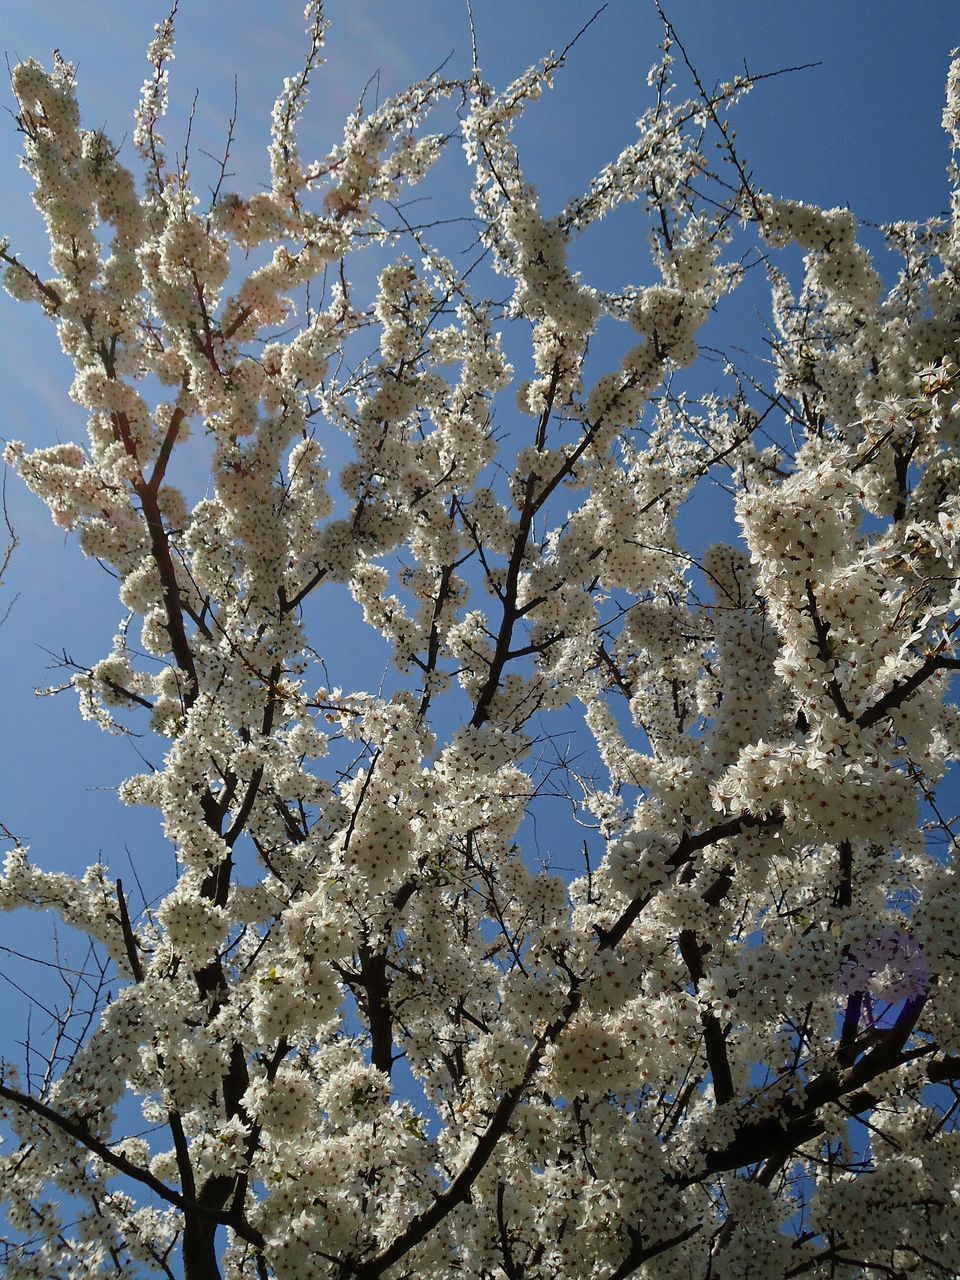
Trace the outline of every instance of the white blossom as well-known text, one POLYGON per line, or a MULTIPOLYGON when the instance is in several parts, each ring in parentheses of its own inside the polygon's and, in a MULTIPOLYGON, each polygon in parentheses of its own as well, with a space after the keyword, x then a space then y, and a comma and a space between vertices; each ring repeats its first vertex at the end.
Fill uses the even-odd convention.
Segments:
MULTIPOLYGON (((84 441, 5 446, 5 461, 115 580, 124 615, 89 668, 63 656, 83 714, 106 732, 152 734, 118 799, 155 809, 176 870, 150 902, 99 863, 80 875, 45 870, 17 843, 0 875, 0 907, 52 912, 94 946, 70 996, 95 991, 84 1033, 59 1014, 47 1076, 0 1067, 6 1146, 0 1160, 11 1278, 151 1273, 230 1277, 616 1277, 956 1275, 957 1132, 930 1085, 955 1085, 960 1044, 960 898, 949 803, 960 733, 949 681, 958 668, 960 199, 944 221, 886 229, 901 274, 887 283, 854 213, 732 187, 711 172, 712 142, 734 159, 727 112, 754 84, 749 74, 681 99, 670 23, 634 139, 560 210, 549 210, 524 170, 517 123, 559 76, 567 54, 552 55, 499 92, 480 78, 431 77, 350 117, 339 141, 311 159, 303 117, 327 29, 322 4, 310 0, 305 61, 276 97, 263 189, 220 193, 206 212, 184 165, 170 166, 159 129, 168 105, 174 12, 157 27, 132 135, 144 191, 102 131, 83 130, 73 68, 27 61, 12 70, 25 158, 51 248, 49 280, 0 242, 7 293, 44 310, 74 370, 70 396, 89 419, 84 441), (769 387, 715 364, 716 390, 691 375, 750 245, 770 282, 769 387), (467 264, 401 211, 400 190, 466 159, 479 251, 467 264), (649 224, 649 263, 632 248, 615 294, 578 271, 577 237, 629 201, 649 224), (700 502, 704 482, 728 497, 728 526, 698 558, 684 540, 683 506, 700 502), (366 689, 341 679, 336 662, 370 666, 366 689)), ((960 71, 950 67, 943 128, 960 147, 960 71)))

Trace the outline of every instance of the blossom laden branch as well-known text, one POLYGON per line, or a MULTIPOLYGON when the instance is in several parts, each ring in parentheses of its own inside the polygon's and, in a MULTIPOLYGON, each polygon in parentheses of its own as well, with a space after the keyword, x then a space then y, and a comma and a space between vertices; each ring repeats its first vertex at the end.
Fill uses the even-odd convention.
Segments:
MULTIPOLYGON (((161 135, 177 6, 156 29, 133 142, 147 177, 143 194, 104 133, 82 130, 72 69, 27 62, 13 71, 27 168, 51 243, 50 281, 0 249, 12 297, 41 304, 76 370, 71 395, 89 416, 84 444, 9 445, 7 457, 65 530, 116 578, 125 615, 103 660, 71 666, 83 713, 109 732, 150 729, 164 752, 118 794, 157 812, 177 870, 135 916, 122 880, 42 870, 16 842, 0 876, 0 907, 53 911, 95 947, 93 1011, 54 1013, 53 1046, 40 1090, 3 1083, 13 1144, 0 1169, 13 1217, 30 1228, 6 1260, 36 1272, 143 1264, 169 1276, 175 1247, 187 1278, 367 1280, 389 1273, 622 1278, 659 1267, 701 1275, 766 1263, 766 1274, 827 1274, 847 1252, 893 1274, 905 1249, 952 1266, 929 1183, 954 1176, 949 1127, 923 1090, 958 1075, 949 1040, 960 894, 926 831, 960 743, 950 691, 957 629, 956 362, 958 218, 890 233, 904 269, 887 289, 851 214, 769 197, 736 151, 728 110, 764 77, 746 73, 709 92, 668 19, 634 142, 553 217, 528 179, 515 127, 568 57, 572 44, 497 92, 473 65, 463 80, 443 69, 370 109, 365 95, 337 143, 309 159, 303 124, 327 29, 322 5, 310 0, 305 61, 276 98, 266 184, 248 196, 225 191, 235 112, 204 213, 184 157, 171 169, 161 135), (734 217, 771 286, 768 386, 725 361, 713 392, 691 374, 744 268, 734 217), (637 278, 600 290, 570 264, 574 235, 629 201, 649 227, 650 261, 637 278), (446 193, 457 194, 455 136, 463 140, 478 248, 463 257, 452 239, 464 218, 409 218, 399 195, 439 164, 446 193), (721 527, 707 490, 730 503, 736 534, 695 554, 683 545, 684 505, 721 527), (338 637, 346 616, 376 636, 347 655, 338 637), (145 1137, 119 1136, 127 1104, 139 1105, 145 1137), (890 1188, 909 1184, 912 1213, 890 1212, 890 1188), (871 1127, 871 1150, 845 1142, 852 1122, 871 1127), (677 52, 693 87, 685 101, 673 76, 677 52), (735 173, 732 183, 707 160, 712 142, 735 173), (352 676, 378 654, 366 689, 352 676), (374 246, 379 275, 356 264, 374 246)), ((960 72, 951 72, 945 126, 960 137, 960 72)))

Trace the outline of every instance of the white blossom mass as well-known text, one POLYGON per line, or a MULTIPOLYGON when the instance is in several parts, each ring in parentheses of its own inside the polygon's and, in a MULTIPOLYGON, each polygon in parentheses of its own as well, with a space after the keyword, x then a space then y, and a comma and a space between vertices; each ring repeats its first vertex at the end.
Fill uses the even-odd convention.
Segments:
MULTIPOLYGON (((481 78, 435 75, 348 119, 341 143, 315 158, 301 118, 327 24, 310 0, 305 65, 284 84, 273 113, 267 186, 233 194, 226 153, 211 200, 163 138, 175 15, 158 25, 130 146, 81 125, 74 68, 23 61, 12 70, 26 165, 50 242, 49 270, 2 241, 6 291, 47 314, 75 371, 71 395, 90 415, 86 440, 6 449, 7 463, 118 583, 120 620, 107 656, 72 675, 82 712, 107 732, 148 731, 161 763, 123 783, 121 802, 155 808, 179 868, 158 900, 139 904, 104 864, 79 877, 41 869, 44 851, 12 847, 0 881, 0 906, 50 912, 92 939, 109 975, 82 1041, 39 1076, 3 1064, 0 1192, 9 1222, 1 1249, 8 1280, 159 1276, 199 1280, 683 1280, 958 1276, 960 1181, 960 885, 957 836, 937 792, 960 753, 960 713, 949 695, 960 627, 960 170, 951 162, 951 214, 866 235, 853 212, 775 199, 749 178, 729 121, 750 74, 705 90, 668 21, 635 139, 559 212, 545 210, 523 167, 514 126, 562 69, 564 50, 500 91, 481 78), (769 282, 766 382, 714 361, 695 384, 705 329, 747 277, 769 282), (635 285, 605 293, 569 265, 578 236, 630 201, 647 228, 635 285), (393 659, 361 689, 340 686, 324 623, 349 592, 393 659), (465 159, 470 185, 458 250, 403 193, 465 159), (677 515, 710 484, 720 542, 696 555, 680 540, 677 515), (561 798, 543 857, 531 840, 538 805, 561 798), (177 471, 189 436, 210 467, 202 483, 177 471)), ((947 80, 945 155, 960 152, 960 59, 947 80)))

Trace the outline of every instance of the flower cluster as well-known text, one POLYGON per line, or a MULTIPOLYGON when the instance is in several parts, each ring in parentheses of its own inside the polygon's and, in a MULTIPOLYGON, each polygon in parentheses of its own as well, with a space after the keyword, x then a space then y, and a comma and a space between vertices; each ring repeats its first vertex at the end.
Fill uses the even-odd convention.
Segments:
MULTIPOLYGON (((148 727, 155 766, 120 785, 119 800, 156 809, 177 870, 155 899, 139 903, 99 864, 80 876, 40 870, 17 845, 0 876, 0 908, 51 910, 95 947, 70 996, 94 993, 77 1039, 74 1009, 60 1018, 39 1095, 5 1068, 0 1101, 15 1151, 0 1158, 11 1277, 170 1273, 174 1249, 188 1278, 331 1280, 354 1275, 616 1277, 957 1274, 952 1216, 960 1167, 957 1133, 926 1085, 958 1080, 960 900, 946 787, 960 754, 960 714, 951 700, 960 607, 960 197, 945 222, 887 229, 903 269, 887 290, 852 214, 729 187, 730 172, 747 181, 725 112, 752 87, 749 75, 679 101, 670 22, 635 139, 560 212, 550 213, 524 172, 515 126, 566 61, 553 55, 505 89, 436 75, 350 118, 339 143, 310 160, 299 132, 327 30, 322 4, 310 0, 305 61, 277 96, 263 190, 220 193, 205 211, 183 166, 170 168, 163 139, 174 14, 156 29, 132 141, 146 177, 143 193, 102 131, 82 129, 72 68, 25 62, 13 70, 25 156, 52 249, 49 280, 1 244, 8 294, 43 308, 75 370, 70 395, 89 417, 84 443, 9 444, 5 457, 60 525, 115 577, 125 618, 94 665, 70 671, 83 714, 110 733, 148 727), (771 387, 728 366, 722 389, 702 394, 701 336, 743 274, 730 243, 739 217, 770 277, 771 387), (452 136, 462 136, 481 251, 465 266, 438 225, 413 226, 396 195, 448 160, 452 136), (650 269, 606 292, 574 269, 577 235, 634 200, 651 233, 650 269), (692 553, 684 509, 707 491, 729 497, 727 540, 692 553), (710 171, 708 137, 735 163, 722 181, 710 171), (851 1116, 873 1135, 851 1142, 851 1116)), ((960 63, 953 63, 943 126, 960 147, 960 63)))

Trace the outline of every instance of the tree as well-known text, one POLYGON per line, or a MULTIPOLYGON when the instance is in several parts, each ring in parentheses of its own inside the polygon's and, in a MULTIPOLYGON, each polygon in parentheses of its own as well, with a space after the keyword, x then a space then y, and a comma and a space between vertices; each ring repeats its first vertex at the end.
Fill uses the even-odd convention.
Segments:
MULTIPOLYGON (((557 215, 544 213, 513 144, 513 125, 565 62, 564 50, 502 90, 438 73, 348 122, 342 143, 319 161, 303 158, 296 129, 326 29, 320 4, 310 2, 305 66, 285 83, 273 115, 269 189, 247 197, 227 192, 229 145, 206 208, 161 138, 174 15, 158 26, 132 141, 146 176, 142 194, 105 133, 81 129, 72 67, 23 62, 12 71, 26 156, 51 243, 49 279, 3 243, 7 291, 47 312, 77 370, 71 394, 90 412, 88 441, 6 453, 24 481, 117 579, 124 616, 107 658, 72 675, 84 713, 112 732, 144 719, 165 748, 161 766, 124 783, 121 800, 158 809, 179 866, 174 884, 139 911, 104 865, 79 878, 39 869, 19 845, 6 857, 0 903, 54 912, 94 942, 105 974, 85 1041, 33 1090, 7 1064, 0 1087, 13 1146, 2 1160, 10 1277, 162 1274, 208 1277, 422 1277, 955 1276, 960 1270, 954 1223, 960 1152, 954 1118, 960 1072, 957 840, 935 790, 960 752, 960 716, 948 697, 958 627, 960 196, 947 220, 885 229, 902 268, 886 290, 851 212, 772 199, 748 178, 727 119, 752 77, 678 93, 672 66, 688 62, 669 20, 638 137, 557 215), (750 262, 771 284, 773 382, 765 387, 728 361, 720 391, 688 393, 701 331, 750 262), (458 265, 398 202, 459 135, 471 170, 476 251, 458 265), (567 265, 578 234, 630 200, 649 216, 654 282, 607 294, 567 265), (335 688, 324 667, 324 618, 346 585, 390 650, 394 669, 376 693, 335 688), (678 544, 676 516, 704 477, 722 477, 736 530, 698 560, 678 544), (570 802, 563 858, 538 867, 525 846, 535 805, 547 793, 570 802), (192 425, 206 441, 210 486, 194 498, 176 460, 192 425), (354 284, 364 250, 380 268, 372 301, 354 284), (522 332, 531 376, 517 380, 507 354, 522 332), (349 441, 336 488, 328 469, 349 441)), ((960 60, 951 67, 943 124, 960 149, 960 60)))

